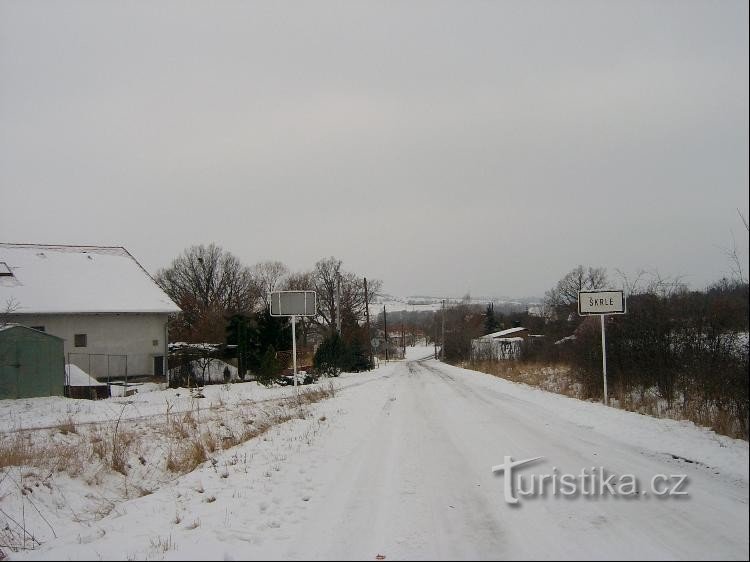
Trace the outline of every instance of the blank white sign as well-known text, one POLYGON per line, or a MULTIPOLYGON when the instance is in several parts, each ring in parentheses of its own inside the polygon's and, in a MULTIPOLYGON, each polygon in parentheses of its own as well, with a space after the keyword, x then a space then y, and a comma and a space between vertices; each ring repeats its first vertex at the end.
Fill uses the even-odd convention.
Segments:
POLYGON ((277 291, 270 294, 270 312, 271 316, 312 316, 316 315, 316 295, 315 291, 277 291))

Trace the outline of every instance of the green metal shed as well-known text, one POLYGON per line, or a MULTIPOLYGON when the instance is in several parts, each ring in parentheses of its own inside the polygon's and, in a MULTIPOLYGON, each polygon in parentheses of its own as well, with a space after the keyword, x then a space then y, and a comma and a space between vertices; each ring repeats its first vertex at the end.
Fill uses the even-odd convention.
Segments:
POLYGON ((0 399, 9 399, 52 396, 63 396, 65 380, 63 341, 62 339, 28 327, 16 324, 0 326, 0 399))

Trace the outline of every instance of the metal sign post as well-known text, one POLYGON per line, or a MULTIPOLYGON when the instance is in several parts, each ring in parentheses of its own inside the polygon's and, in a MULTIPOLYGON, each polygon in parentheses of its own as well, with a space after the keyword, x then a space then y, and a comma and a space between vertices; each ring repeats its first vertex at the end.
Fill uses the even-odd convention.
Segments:
POLYGON ((297 370, 296 347, 296 315, 291 315, 292 323, 292 331, 293 353, 293 370, 294 384, 296 392, 299 393, 299 391, 297 387, 298 383, 297 378, 297 370))
POLYGON ((603 371, 603 385, 604 391, 603 404, 608 405, 607 369, 606 354, 605 316, 609 314, 626 314, 626 301, 623 291, 603 290, 597 290, 595 291, 579 291, 578 296, 578 309, 579 315, 599 315, 601 320, 602 361, 603 371))
POLYGON ((604 404, 608 405, 607 373, 606 352, 605 324, 605 314, 600 315, 601 323, 601 331, 602 353, 603 375, 604 404))
POLYGON ((315 291, 279 291, 270 293, 270 316, 284 316, 291 317, 292 329, 293 373, 294 384, 296 392, 299 393, 297 375, 296 340, 296 320, 297 316, 315 316, 317 312, 316 306, 317 300, 315 291))

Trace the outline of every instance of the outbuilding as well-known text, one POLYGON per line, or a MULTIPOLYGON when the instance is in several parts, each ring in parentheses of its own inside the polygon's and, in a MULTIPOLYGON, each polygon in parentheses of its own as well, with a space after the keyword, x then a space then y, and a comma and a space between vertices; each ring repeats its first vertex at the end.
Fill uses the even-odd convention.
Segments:
POLYGON ((19 324, 0 325, 0 399, 10 399, 55 396, 63 396, 65 381, 63 339, 19 324))
POLYGON ((529 337, 529 329, 520 326, 491 333, 481 337, 472 340, 472 358, 475 360, 498 360, 519 359, 522 355, 524 346, 529 337))

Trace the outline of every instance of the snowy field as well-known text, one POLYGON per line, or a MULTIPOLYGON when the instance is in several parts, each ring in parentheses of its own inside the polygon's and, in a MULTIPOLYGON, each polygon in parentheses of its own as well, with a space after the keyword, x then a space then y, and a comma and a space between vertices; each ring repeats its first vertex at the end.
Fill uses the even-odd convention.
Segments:
POLYGON ((72 559, 157 560, 220 559, 434 559, 563 558, 748 559, 748 445, 685 422, 656 419, 565 397, 431 360, 432 348, 407 348, 407 360, 383 364, 372 373, 348 374, 333 380, 333 397, 298 407, 294 387, 263 388, 253 382, 205 387, 202 399, 185 389, 161 390, 97 402, 53 398, 0 401, 0 428, 4 443, 21 436, 64 443, 100 432, 107 438, 119 418, 121 426, 150 438, 129 456, 122 472, 84 467, 72 473, 27 466, 0 469, 0 514, 11 528, 26 527, 26 550, 2 549, 13 560, 72 559), (508 456, 518 459, 545 457, 522 474, 561 472, 576 474, 586 467, 602 466, 615 474, 634 474, 645 483, 655 474, 687 475, 687 497, 525 497, 518 506, 505 501, 504 478, 491 470, 508 456), (195 431, 238 432, 241 425, 273 418, 277 421, 258 436, 228 448, 216 447, 196 469, 179 476, 164 467, 166 437, 160 432, 178 420, 198 420, 195 431))
MULTIPOLYGON (((388 295, 384 297, 379 297, 369 306, 371 316, 375 317, 382 312, 384 307, 387 313, 406 311, 407 312, 436 312, 442 309, 442 300, 446 300, 446 306, 451 306, 463 302, 463 298, 449 297, 442 298, 424 297, 405 297, 388 295)), ((485 306, 490 303, 507 306, 519 310, 526 310, 527 304, 523 302, 510 300, 503 298, 481 297, 470 298, 469 303, 473 305, 480 305, 485 306)), ((538 311, 539 303, 528 303, 530 311, 538 311)))

